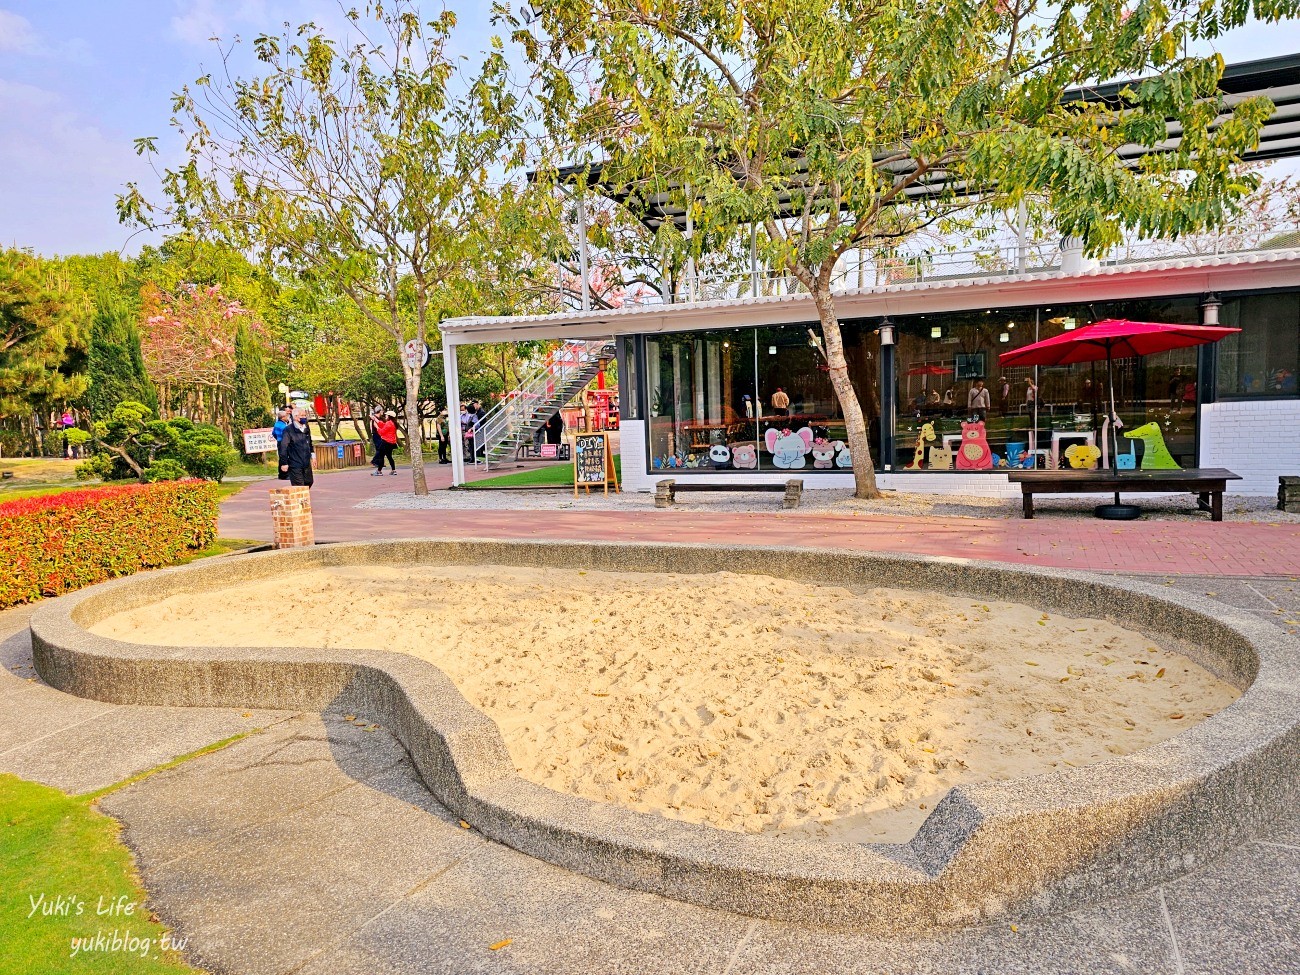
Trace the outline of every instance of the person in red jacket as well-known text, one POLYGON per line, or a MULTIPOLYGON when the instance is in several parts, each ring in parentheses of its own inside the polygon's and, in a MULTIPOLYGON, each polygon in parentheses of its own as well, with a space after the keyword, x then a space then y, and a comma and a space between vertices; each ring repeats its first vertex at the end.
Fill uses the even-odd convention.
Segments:
POLYGON ((394 454, 398 442, 397 429, 395 421, 396 414, 390 410, 385 413, 384 417, 377 422, 375 428, 378 449, 374 461, 376 470, 373 476, 382 476, 384 463, 386 459, 391 468, 391 473, 395 476, 397 472, 394 454))

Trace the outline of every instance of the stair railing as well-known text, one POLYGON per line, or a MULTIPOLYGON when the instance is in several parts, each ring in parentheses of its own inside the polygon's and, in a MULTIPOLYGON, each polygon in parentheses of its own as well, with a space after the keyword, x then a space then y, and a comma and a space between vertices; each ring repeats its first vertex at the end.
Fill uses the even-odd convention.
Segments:
POLYGON ((569 388, 586 374, 584 385, 589 382, 599 361, 609 357, 608 348, 610 340, 568 341, 548 355, 542 365, 502 398, 498 404, 488 411, 474 432, 474 456, 476 465, 481 462, 485 470, 489 468, 494 451, 508 440, 517 439, 520 434, 532 434, 540 417, 553 412, 566 404, 578 390, 569 388))

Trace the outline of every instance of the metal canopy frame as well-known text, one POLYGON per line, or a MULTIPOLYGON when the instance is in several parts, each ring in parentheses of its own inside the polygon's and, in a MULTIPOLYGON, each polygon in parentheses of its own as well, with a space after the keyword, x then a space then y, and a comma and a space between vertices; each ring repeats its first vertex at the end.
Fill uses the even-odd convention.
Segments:
MULTIPOLYGON (((1229 105, 1263 94, 1275 103, 1275 111, 1263 128, 1257 148, 1242 155, 1245 163, 1300 157, 1300 53, 1226 66, 1218 87, 1229 105)), ((663 190, 652 190, 649 181, 619 185, 602 180, 604 162, 565 166, 556 171, 561 184, 575 185, 582 182, 609 199, 629 209, 651 232, 668 223, 683 233, 687 231, 687 211, 672 198, 685 188, 672 182, 663 190)), ((1119 108, 1123 102, 1120 93, 1127 87, 1141 83, 1142 78, 1068 90, 1061 101, 1101 101, 1119 108)), ((914 199, 950 191, 966 196, 969 187, 962 183, 949 185, 946 172, 935 171, 905 191, 906 198, 914 199)), ((1181 136, 1181 127, 1170 119, 1167 141, 1152 147, 1132 145, 1121 148, 1119 157, 1135 162, 1145 155, 1174 150, 1181 136)), ((776 219, 788 219, 798 215, 790 191, 774 196, 776 219)), ((886 168, 897 176, 904 177, 913 170, 910 162, 902 161, 886 168)), ((793 161, 796 181, 801 161, 793 161)))

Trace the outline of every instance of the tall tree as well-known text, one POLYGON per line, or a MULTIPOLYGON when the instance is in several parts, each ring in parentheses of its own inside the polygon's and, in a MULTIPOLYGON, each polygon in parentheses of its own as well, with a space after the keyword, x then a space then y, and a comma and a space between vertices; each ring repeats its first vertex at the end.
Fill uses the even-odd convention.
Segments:
MULTIPOLYGON (((267 73, 247 80, 232 78, 227 59, 221 76, 206 76, 174 98, 178 127, 188 139, 188 162, 162 177, 168 217, 195 234, 212 236, 346 295, 366 319, 389 336, 398 357, 408 342, 425 345, 439 320, 458 309, 475 310, 479 288, 517 273, 551 199, 542 191, 494 183, 503 170, 523 160, 516 100, 500 45, 495 45, 476 77, 462 77, 449 45, 456 19, 450 10, 425 21, 415 0, 391 0, 347 12, 357 41, 344 49, 311 23, 280 36, 259 36, 252 44, 267 73)), ((427 494, 418 410, 423 362, 403 356, 406 419, 415 492, 427 494)), ((160 217, 133 184, 118 202, 123 219, 152 222, 160 217)), ((152 139, 138 141, 141 152, 153 150, 152 139)))
POLYGON ((272 424, 272 404, 262 352, 245 323, 240 321, 235 332, 235 365, 231 401, 235 436, 239 438, 239 431, 246 428, 260 427, 272 424))
POLYGON ((82 403, 93 419, 107 417, 118 403, 129 400, 144 403, 152 409, 157 409, 157 393, 145 370, 140 337, 135 321, 136 314, 126 302, 113 295, 101 292, 95 299, 95 310, 90 329, 90 339, 87 357, 87 387, 82 403))
POLYGON ((43 427, 38 417, 78 399, 85 390, 85 328, 90 306, 49 263, 24 252, 10 249, 0 252, 0 420, 16 421, 39 452, 43 447, 43 427))
POLYGON ((843 409, 859 498, 877 495, 864 415, 847 367, 831 278, 838 262, 851 248, 879 249, 957 211, 1006 213, 1031 193, 1047 200, 1061 235, 1081 238, 1092 253, 1114 245, 1126 231, 1140 237, 1176 237, 1225 223, 1258 182, 1234 168, 1273 109, 1265 98, 1227 105, 1217 90, 1221 58, 1184 56, 1186 42, 1211 40, 1252 16, 1275 23, 1299 14, 1300 0, 1063 0, 960 0, 937 4, 928 0, 767 0, 560 0, 527 8, 537 19, 526 26, 500 4, 496 14, 513 24, 543 82, 541 105, 560 142, 609 158, 604 179, 650 179, 692 210, 699 241, 758 222, 765 259, 797 278, 817 309, 831 382, 843 409), (1102 79, 1151 76, 1110 101, 1064 98, 1068 89, 1102 79), (1161 143, 1169 118, 1182 125, 1179 147, 1126 163, 1119 147, 1161 143), (774 211, 775 200, 789 200, 787 218, 774 211))

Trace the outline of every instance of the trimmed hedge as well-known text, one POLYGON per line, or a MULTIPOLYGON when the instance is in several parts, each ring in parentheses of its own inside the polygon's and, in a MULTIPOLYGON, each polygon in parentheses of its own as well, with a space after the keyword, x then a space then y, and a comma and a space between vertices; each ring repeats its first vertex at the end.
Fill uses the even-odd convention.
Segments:
POLYGON ((79 490, 0 503, 0 609, 46 596, 55 596, 143 569, 168 565, 211 544, 216 536, 218 503, 216 487, 206 481, 186 480, 79 490))

